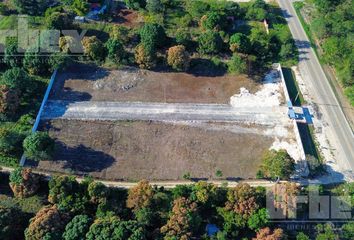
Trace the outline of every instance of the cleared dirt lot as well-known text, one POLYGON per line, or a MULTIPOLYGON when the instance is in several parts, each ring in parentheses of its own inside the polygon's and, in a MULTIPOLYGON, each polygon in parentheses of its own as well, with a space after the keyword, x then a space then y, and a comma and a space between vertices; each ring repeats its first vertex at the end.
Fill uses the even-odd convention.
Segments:
POLYGON ((228 75, 211 77, 203 76, 196 76, 192 74, 168 72, 155 72, 130 68, 129 69, 109 71, 105 69, 82 65, 78 65, 59 75, 53 88, 51 99, 58 100, 81 101, 134 101, 155 102, 178 103, 229 103, 230 97, 239 92, 240 88, 245 87, 254 93, 258 88, 258 84, 245 76, 232 76, 228 75))
POLYGON ((239 126, 229 123, 205 123, 199 125, 138 121, 129 122, 125 121, 115 122, 95 122, 59 120, 51 120, 44 125, 43 129, 48 129, 51 136, 56 139, 57 145, 55 161, 43 161, 38 164, 38 169, 59 172, 73 172, 81 174, 89 174, 95 177, 111 180, 138 180, 143 178, 153 180, 174 180, 181 179, 183 174, 190 172, 193 178, 213 178, 217 169, 222 170, 224 178, 254 178, 263 152, 271 146, 274 138, 258 134, 248 126, 239 126), (234 131, 225 130, 231 126, 235 126, 234 131))

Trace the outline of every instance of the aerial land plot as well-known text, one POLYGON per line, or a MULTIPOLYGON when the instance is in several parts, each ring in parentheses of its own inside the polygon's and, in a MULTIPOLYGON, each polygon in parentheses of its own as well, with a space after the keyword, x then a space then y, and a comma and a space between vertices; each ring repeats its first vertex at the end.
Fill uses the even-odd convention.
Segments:
POLYGON ((192 178, 215 178, 216 170, 221 170, 224 178, 254 178, 258 167, 261 162, 261 156, 272 144, 275 138, 270 134, 263 134, 267 130, 262 127, 237 125, 232 123, 207 123, 132 121, 120 121, 114 122, 66 120, 59 119, 49 121, 43 124, 43 130, 48 130, 51 137, 56 139, 56 151, 54 161, 40 161, 37 167, 40 170, 84 174, 88 174, 94 177, 110 180, 124 180, 133 181, 141 179, 158 180, 180 180, 184 174, 189 173, 192 178))
POLYGON ((215 76, 211 77, 205 76, 198 76, 186 73, 164 72, 156 72, 131 68, 127 69, 110 71, 102 68, 97 68, 90 66, 80 65, 59 74, 52 92, 50 99, 55 100, 82 101, 127 101, 150 102, 181 103, 229 103, 230 97, 239 92, 241 87, 245 87, 253 93, 258 89, 259 84, 253 80, 244 75, 236 76, 231 75, 215 76))

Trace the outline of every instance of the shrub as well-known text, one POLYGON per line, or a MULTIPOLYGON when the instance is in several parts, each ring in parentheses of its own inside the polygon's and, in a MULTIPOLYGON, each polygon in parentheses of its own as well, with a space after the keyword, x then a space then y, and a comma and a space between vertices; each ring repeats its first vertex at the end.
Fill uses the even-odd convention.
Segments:
POLYGON ((87 0, 73 0, 72 5, 73 10, 75 11, 77 15, 81 16, 85 16, 88 13, 90 6, 87 0))
POLYGON ((264 156, 263 156, 261 169, 264 174, 264 176, 270 178, 275 179, 278 177, 282 179, 289 179, 290 175, 294 173, 295 167, 295 162, 289 155, 286 150, 281 150, 277 151, 273 150, 269 150, 271 151, 266 152, 264 156))
POLYGON ((7 87, 9 86, 4 85, 0 85, 0 113, 2 113, 8 115, 12 115, 16 113, 19 107, 20 103, 20 95, 18 90, 7 87))
POLYGON ((199 47, 198 46, 198 51, 203 54, 215 54, 219 52, 221 50, 222 46, 222 40, 219 34, 215 32, 211 31, 207 31, 207 32, 201 34, 198 39, 199 47))
POLYGON ((52 159, 54 152, 54 144, 55 146, 54 140, 49 137, 48 133, 44 132, 35 132, 26 137, 23 143, 24 151, 24 153, 26 157, 36 161, 47 160, 48 160, 52 159))
POLYGON ((16 198, 17 197, 22 198, 26 198, 31 196, 35 194, 39 188, 39 176, 32 173, 32 170, 27 168, 24 169, 20 167, 11 172, 9 180, 10 180, 10 186, 16 198))
POLYGON ((184 46, 182 45, 179 45, 169 48, 167 56, 167 61, 168 63, 173 69, 181 71, 183 70, 187 70, 190 62, 189 55, 186 51, 184 46))
POLYGON ((230 50, 233 52, 248 53, 251 44, 247 36, 241 33, 235 33, 237 34, 233 34, 230 38, 229 45, 230 43, 230 50))
POLYGON ((84 50, 85 55, 89 57, 91 59, 95 61, 102 61, 105 59, 106 55, 105 47, 104 46, 102 42, 95 36, 90 36, 92 37, 85 37, 82 39, 82 43, 84 50))
POLYGON ((31 74, 42 74, 47 72, 48 70, 48 66, 46 57, 42 56, 41 56, 36 52, 30 49, 26 51, 23 61, 23 65, 26 70, 31 74))
POLYGON ((110 32, 110 38, 116 40, 117 40, 123 43, 127 43, 129 40, 130 29, 127 28, 127 27, 120 25, 114 25, 111 31, 110 32))
POLYGON ((175 38, 177 44, 186 46, 188 48, 190 45, 192 39, 190 34, 188 30, 189 29, 185 29, 179 28, 181 29, 177 29, 176 33, 175 38))
POLYGON ((50 70, 53 71, 57 69, 65 69, 72 61, 72 60, 67 54, 63 53, 55 53, 50 56, 49 61, 50 70))
POLYGON ((61 30, 69 30, 72 28, 72 24, 73 20, 67 13, 54 12, 46 18, 46 25, 48 29, 61 30))
POLYGON ((13 154, 20 149, 21 149, 22 142, 24 138, 22 135, 16 132, 6 128, 0 128, 0 152, 4 154, 13 154))
POLYGON ((125 51, 123 46, 121 42, 115 39, 110 39, 106 42, 105 46, 108 52, 108 58, 114 62, 117 63, 121 63, 125 56, 125 51))
POLYGON ((354 106, 354 85, 350 87, 348 87, 346 88, 344 92, 345 92, 346 97, 348 98, 350 103, 351 103, 352 106, 354 106))
POLYGON ((4 63, 10 67, 19 67, 22 65, 22 61, 23 57, 18 51, 18 39, 13 37, 8 39, 7 40, 5 46, 5 52, 4 59, 4 63))
POLYGON ((235 54, 234 54, 231 59, 228 63, 228 69, 229 73, 233 73, 238 74, 246 73, 247 71, 247 64, 239 55, 235 54))
POLYGON ((18 90, 22 92, 26 92, 31 84, 31 79, 30 77, 23 69, 15 67, 6 71, 3 75, 0 82, 1 85, 4 85, 11 89, 18 90))
POLYGON ((152 52, 154 51, 149 48, 146 48, 145 45, 141 44, 139 44, 135 49, 135 60, 137 64, 138 64, 140 68, 150 69, 154 67, 155 67, 156 61, 156 53, 152 52))

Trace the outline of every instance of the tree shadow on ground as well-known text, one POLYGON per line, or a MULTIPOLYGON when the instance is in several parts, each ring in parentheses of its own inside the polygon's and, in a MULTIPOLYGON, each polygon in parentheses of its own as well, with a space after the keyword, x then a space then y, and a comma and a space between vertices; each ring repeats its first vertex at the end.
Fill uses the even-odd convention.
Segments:
POLYGON ((197 59, 192 59, 190 64, 190 68, 188 72, 190 74, 197 76, 214 77, 221 76, 225 75, 227 73, 227 69, 226 65, 222 62, 216 62, 209 59, 195 58, 197 59))
POLYGON ((65 160, 64 169, 69 168, 76 172, 88 173, 93 172, 99 172, 111 166, 116 161, 113 157, 101 151, 98 151, 91 148, 85 146, 81 144, 75 147, 70 147, 60 142, 56 142, 56 156, 54 160, 65 160))

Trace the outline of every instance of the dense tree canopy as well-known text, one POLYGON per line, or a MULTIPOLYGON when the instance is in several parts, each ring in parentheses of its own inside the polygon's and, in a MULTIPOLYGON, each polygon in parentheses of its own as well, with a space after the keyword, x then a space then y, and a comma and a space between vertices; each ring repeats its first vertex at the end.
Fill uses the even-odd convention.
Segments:
POLYGON ((92 222, 92 220, 89 216, 85 215, 77 215, 66 225, 65 230, 63 234, 63 239, 66 240, 80 240, 85 239, 84 237, 89 230, 89 228, 92 222))

